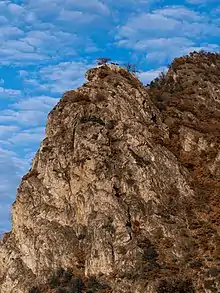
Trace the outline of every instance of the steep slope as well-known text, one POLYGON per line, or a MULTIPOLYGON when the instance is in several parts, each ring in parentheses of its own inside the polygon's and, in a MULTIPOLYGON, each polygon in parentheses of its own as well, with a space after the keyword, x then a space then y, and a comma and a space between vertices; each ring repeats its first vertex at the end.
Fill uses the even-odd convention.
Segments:
MULTIPOLYGON (((190 70, 185 68, 187 58, 191 60, 198 58, 209 61, 211 57, 204 55, 186 57, 176 70, 171 67, 167 75, 147 89, 127 70, 114 65, 103 65, 88 71, 86 75, 89 81, 77 90, 67 92, 49 115, 46 130, 46 135, 33 161, 32 169, 23 178, 18 190, 16 200, 12 208, 13 231, 5 235, 0 245, 0 293, 26 293, 33 286, 47 281, 48 275, 58 267, 67 268, 77 277, 84 281, 94 275, 100 283, 108 284, 106 292, 138 292, 219 292, 219 249, 218 210, 219 206, 218 195, 218 124, 218 85, 208 78, 209 96, 205 99, 206 110, 216 112, 204 121, 200 109, 197 116, 190 109, 198 109, 205 97, 196 89, 194 94, 185 91, 185 86, 177 93, 176 86, 186 80, 184 73, 188 72, 190 82, 198 66, 197 61, 190 70), (187 111, 180 106, 187 100, 191 102, 187 111), (217 126, 216 131, 208 131, 204 125, 217 126), (191 116, 192 123, 187 120, 191 116), (172 93, 171 86, 175 85, 172 93), (215 99, 212 105, 213 94, 215 99)), ((217 77, 220 67, 216 56, 213 64, 208 64, 206 70, 213 68, 212 75, 217 77)), ((203 83, 203 74, 195 73, 203 83)), ((104 288, 89 292, 104 292, 104 288)))
POLYGON ((160 107, 163 120, 169 128, 170 138, 165 144, 178 158, 181 164, 185 166, 191 174, 193 181, 194 190, 196 193, 195 203, 202 218, 214 224, 218 227, 220 223, 219 207, 220 207, 219 195, 220 189, 220 174, 220 157, 219 149, 220 139, 220 54, 208 53, 191 53, 191 55, 176 59, 171 65, 168 74, 155 83, 152 83, 148 91, 150 95, 155 102, 160 107))

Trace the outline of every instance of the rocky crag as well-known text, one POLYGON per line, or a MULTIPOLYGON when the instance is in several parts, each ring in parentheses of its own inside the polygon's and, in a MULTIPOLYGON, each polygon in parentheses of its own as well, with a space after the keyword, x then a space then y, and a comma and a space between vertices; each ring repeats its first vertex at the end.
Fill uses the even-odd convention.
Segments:
POLYGON ((0 293, 68 292, 159 293, 198 293, 220 292, 220 154, 220 55, 209 53, 194 53, 174 60, 167 73, 162 75, 145 88, 135 75, 116 65, 103 65, 89 70, 86 75, 88 81, 79 89, 65 93, 58 104, 49 114, 46 129, 46 134, 33 161, 32 167, 22 180, 17 192, 16 200, 12 207, 12 231, 5 234, 0 244, 0 293), (56 270, 49 282, 48 277, 56 270))

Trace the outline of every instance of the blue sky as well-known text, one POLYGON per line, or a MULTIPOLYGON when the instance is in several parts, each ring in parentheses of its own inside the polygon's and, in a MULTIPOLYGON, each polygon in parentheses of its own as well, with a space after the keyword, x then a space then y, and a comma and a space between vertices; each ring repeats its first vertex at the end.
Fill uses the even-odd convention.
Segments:
POLYGON ((30 168, 31 161, 44 135, 45 124, 48 113, 58 101, 64 91, 79 87, 84 81, 84 74, 87 69, 93 66, 97 57, 106 56, 121 64, 128 62, 137 64, 140 79, 145 83, 149 82, 160 72, 165 69, 173 58, 195 50, 219 51, 220 31, 220 0, 188 0, 184 1, 160 0, 33 0, 0 0, 0 7, 0 234, 10 229, 10 206, 15 199, 17 188, 21 178, 30 168))

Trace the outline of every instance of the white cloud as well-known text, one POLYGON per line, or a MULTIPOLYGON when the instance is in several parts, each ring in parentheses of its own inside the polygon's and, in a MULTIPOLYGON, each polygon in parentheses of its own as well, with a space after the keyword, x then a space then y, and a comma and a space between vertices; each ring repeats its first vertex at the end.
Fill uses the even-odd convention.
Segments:
POLYGON ((32 111, 30 110, 47 111, 47 112, 50 110, 58 103, 59 99, 47 96, 39 96, 37 97, 33 97, 19 101, 18 103, 12 105, 11 107, 14 108, 21 110, 25 110, 32 111))
POLYGON ((84 10, 95 11, 97 13, 109 14, 110 12, 110 11, 107 5, 106 5, 101 1, 95 0, 91 0, 87 2, 75 0, 67 0, 67 5, 68 3, 71 7, 84 10))
POLYGON ((191 4, 196 4, 194 5, 199 4, 214 3, 218 3, 220 1, 218 0, 186 0, 187 2, 191 4))
MULTIPOLYGON (((11 205, 8 203, 2 202, 2 198, 1 200, 0 207, 0 240, 1 238, 1 234, 4 232, 9 231, 9 230, 11 226, 9 223, 10 223, 10 213, 11 205)), ((10 182, 3 182, 1 183, 0 184, 0 194, 3 188, 4 190, 4 184, 6 190, 9 183, 10 182)))
POLYGON ((61 94, 68 90, 76 88, 82 85, 85 80, 85 73, 92 65, 82 61, 76 62, 62 62, 54 65, 50 65, 40 68, 39 71, 35 72, 32 75, 31 73, 27 76, 26 72, 22 71, 19 75, 24 79, 24 83, 32 85, 37 88, 45 91, 46 90, 55 93, 59 93, 61 94))
POLYGON ((188 21, 198 21, 200 22, 204 20, 204 17, 196 11, 194 11, 183 6, 179 6, 175 5, 177 6, 168 6, 161 9, 156 10, 156 14, 160 14, 166 17, 170 17, 174 19, 188 21))
POLYGON ((153 80, 157 77, 158 77, 161 72, 166 72, 167 70, 167 68, 165 67, 160 67, 160 68, 153 70, 145 71, 147 72, 142 72, 138 73, 138 77, 142 82, 143 84, 147 84, 153 80))
POLYGON ((25 160, 20 157, 19 156, 16 152, 0 148, 0 193, 1 203, 4 202, 8 202, 13 198, 15 198, 15 191, 21 177, 27 170, 29 166, 29 163, 25 160))
MULTIPOLYGON (((4 25, 6 26, 2 26, 0 32, 0 41, 2 42, 7 39, 13 37, 17 37, 22 35, 25 33, 22 30, 17 27, 12 26, 8 26, 4 25)), ((2 43, 1 44, 2 46, 2 43)))
POLYGON ((147 53, 146 54, 146 61, 154 62, 158 63, 158 59, 162 65, 170 62, 167 62, 175 57, 178 57, 187 53, 190 52, 189 48, 194 48, 192 47, 196 44, 190 40, 186 38, 176 37, 173 38, 162 38, 147 40, 143 40, 142 42, 135 44, 135 48, 137 48, 137 50, 141 50, 145 49, 147 53))
POLYGON ((38 12, 48 13, 60 11, 61 8, 72 9, 80 10, 85 11, 89 11, 99 13, 107 14, 109 13, 109 9, 103 2, 96 0, 91 0, 87 2, 75 0, 66 0, 65 2, 61 0, 39 0, 37 1, 29 0, 27 1, 28 5, 27 6, 31 9, 38 12))
POLYGON ((119 29, 118 37, 121 38, 126 38, 126 37, 132 40, 137 39, 147 33, 150 37, 156 34, 161 34, 164 32, 169 33, 167 32, 173 33, 178 28, 179 24, 177 20, 163 16, 164 15, 153 13, 141 13, 129 19, 127 23, 119 29))
POLYGON ((24 173, 28 171, 30 164, 26 159, 22 159, 16 152, 1 148, 0 149, 0 234, 6 231, 10 230, 11 226, 10 219, 10 214, 11 204, 15 199, 16 194, 16 190, 24 173))
MULTIPOLYGON (((1 87, 0 88, 0 97, 9 96, 17 96, 21 95, 21 90, 9 89, 1 87)), ((3 84, 4 82, 5 81, 1 79, 0 82, 0 84, 3 84)))
POLYGON ((88 36, 88 31, 84 27, 92 22, 94 28, 99 26, 101 20, 105 21, 106 17, 109 13, 108 7, 98 0, 91 0, 85 4, 78 1, 72 1, 66 0, 65 2, 57 0, 52 1, 42 0, 34 1, 30 0, 25 2, 23 6, 14 3, 8 2, 1 3, 0 11, 5 11, 5 15, 0 18, 0 60, 1 64, 6 65, 12 64, 17 66, 27 64, 36 64, 36 62, 44 64, 52 60, 61 60, 63 56, 71 58, 76 55, 78 49, 88 51, 88 46, 92 52, 97 51, 97 46, 92 42, 88 36), (73 33, 73 21, 74 23, 74 29, 81 30, 80 34, 73 33))
POLYGON ((25 38, 24 40, 20 39, 22 40, 9 40, 6 42, 4 47, 3 48, 3 49, 7 47, 10 49, 11 48, 13 48, 17 50, 18 51, 23 52, 27 52, 31 53, 35 50, 34 46, 31 45, 26 42, 25 43, 25 38))
POLYGON ((62 93, 67 90, 72 89, 79 86, 85 81, 85 77, 84 76, 87 69, 91 66, 87 64, 82 62, 63 62, 53 66, 49 66, 44 68, 40 70, 40 74, 42 79, 42 81, 47 81, 47 85, 50 90, 54 92, 58 92, 62 93))
POLYGON ((20 16, 21 15, 25 13, 25 10, 23 6, 15 4, 16 3, 11 3, 8 5, 8 9, 13 16, 18 15, 20 16))
POLYGON ((14 64, 20 64, 25 62, 32 63, 38 61, 42 61, 44 62, 53 59, 59 59, 64 54, 71 56, 75 55, 75 51, 72 45, 73 43, 77 46, 81 39, 73 34, 63 32, 53 28, 54 29, 44 31, 34 30, 25 33, 20 39, 6 40, 0 46, 0 58, 3 64, 13 63, 14 64))
POLYGON ((8 139, 6 138, 11 136, 11 132, 12 133, 19 131, 20 128, 17 126, 4 125, 0 125, 0 139, 5 138, 3 139, 8 139))
POLYGON ((96 19, 97 19, 97 16, 93 14, 85 13, 81 11, 73 11, 62 9, 59 15, 58 20, 61 20, 67 22, 71 21, 74 22, 74 25, 77 26, 80 24, 88 24, 92 22, 96 19))
POLYGON ((6 17, 1 15, 0 18, 0 25, 4 25, 4 24, 8 23, 8 21, 6 17))
POLYGON ((173 37, 169 38, 162 38, 148 39, 140 41, 135 43, 134 48, 137 50, 148 50, 152 51, 161 50, 166 51, 171 49, 176 50, 176 48, 186 47, 191 46, 195 43, 194 42, 186 38, 182 37, 173 37))
MULTIPOLYGON (((146 52, 147 59, 160 64, 169 61, 175 57, 179 56, 185 52, 188 52, 188 48, 199 47, 197 48, 206 46, 210 37, 218 37, 220 33, 220 25, 215 17, 206 13, 200 13, 182 6, 169 6, 155 10, 149 13, 137 13, 130 17, 124 25, 119 27, 116 39, 118 46, 135 50, 146 52), (158 56, 163 58, 161 60, 158 56)), ((213 44, 208 48, 216 50, 219 48, 218 44, 213 44)))
POLYGON ((118 36, 119 39, 127 39, 131 41, 131 42, 137 40, 144 37, 150 39, 154 36, 162 37, 167 36, 171 34, 176 37, 186 36, 190 37, 194 37, 197 33, 200 38, 208 35, 212 32, 212 35, 218 35, 220 32, 220 28, 210 21, 212 19, 206 18, 192 11, 186 9, 175 7, 171 8, 167 9, 156 10, 151 13, 143 13, 135 16, 128 20, 126 24, 119 29, 118 36), (193 17, 197 21, 191 22, 193 17), (191 19, 187 21, 186 15, 191 19), (203 33, 202 37, 198 34, 203 33))
POLYGON ((45 134, 45 127, 35 127, 37 128, 33 128, 21 131, 14 134, 8 141, 14 144, 20 145, 18 146, 20 147, 29 146, 34 143, 40 144, 39 143, 43 138, 45 134))
POLYGON ((42 125, 42 123, 45 123, 47 117, 47 113, 39 110, 16 111, 12 110, 2 110, 4 111, 0 111, 0 123, 16 123, 19 125, 31 126, 35 126, 42 125))
POLYGON ((59 99, 48 96, 37 96, 25 99, 21 99, 16 103, 10 104, 10 107, 8 109, 0 111, 0 144, 8 148, 15 147, 19 149, 21 145, 30 145, 38 142, 42 139, 48 113, 57 103, 59 99))
POLYGON ((3 214, 2 220, 0 222, 0 238, 1 240, 1 236, 2 234, 11 230, 10 215, 10 210, 7 209, 7 205, 5 208, 5 205, 1 204, 1 205, 6 212, 7 212, 5 217, 3 214))

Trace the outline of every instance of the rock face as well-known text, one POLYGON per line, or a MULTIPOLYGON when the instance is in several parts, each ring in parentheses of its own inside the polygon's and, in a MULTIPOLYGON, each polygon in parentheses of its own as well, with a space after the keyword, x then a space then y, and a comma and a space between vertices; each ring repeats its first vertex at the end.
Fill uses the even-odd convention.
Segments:
POLYGON ((113 293, 220 292, 220 232, 219 228, 220 160, 219 146, 220 142, 220 55, 195 53, 188 56, 174 60, 167 74, 154 82, 149 87, 144 87, 135 76, 126 70, 115 65, 103 65, 88 71, 86 75, 88 82, 75 91, 66 92, 58 104, 49 114, 46 129, 46 135, 33 161, 32 168, 23 178, 17 192, 17 197, 12 209, 13 228, 3 239, 0 244, 0 293, 26 293, 33 285, 46 282, 49 274, 58 267, 70 268, 75 276, 82 278, 96 276, 100 282, 108 283, 113 293))

